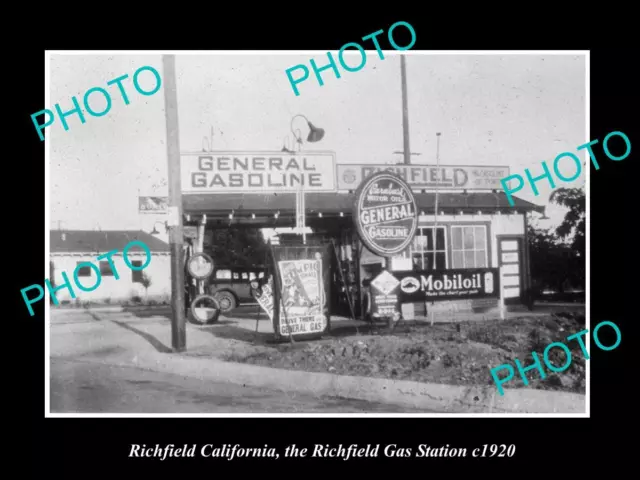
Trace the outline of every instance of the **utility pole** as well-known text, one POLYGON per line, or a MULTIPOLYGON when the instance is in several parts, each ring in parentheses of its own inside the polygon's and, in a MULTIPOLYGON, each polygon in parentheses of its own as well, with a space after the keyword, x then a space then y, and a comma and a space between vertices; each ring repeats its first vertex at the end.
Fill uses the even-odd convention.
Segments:
POLYGON ((174 225, 168 225, 171 261, 171 283, 172 311, 171 332, 173 350, 178 352, 185 351, 186 345, 185 296, 183 250, 183 229, 180 160, 179 132, 175 67, 175 55, 162 55, 163 61, 165 112, 167 137, 168 178, 169 196, 168 202, 170 215, 177 212, 177 219, 173 217, 174 225))
POLYGON ((410 149, 409 126, 408 121, 408 111, 407 88, 405 56, 405 54, 400 54, 401 66, 402 95, 403 117, 403 136, 404 146, 403 151, 405 164, 410 164, 410 158, 411 154, 410 149))

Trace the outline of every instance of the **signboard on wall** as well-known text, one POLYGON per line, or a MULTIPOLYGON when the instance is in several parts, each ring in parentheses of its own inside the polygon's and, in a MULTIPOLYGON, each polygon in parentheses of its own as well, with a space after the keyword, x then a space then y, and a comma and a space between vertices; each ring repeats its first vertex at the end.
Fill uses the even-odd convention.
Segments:
POLYGON ((361 239, 368 249, 375 254, 384 257, 390 257, 405 250, 413 240, 418 225, 418 211, 416 202, 411 190, 405 182, 390 172, 379 172, 368 177, 359 185, 355 198, 353 219, 361 239))
POLYGON ((139 213, 154 214, 164 214, 168 213, 168 197, 160 196, 139 196, 139 213))
POLYGON ((400 283, 397 278, 384 269, 377 277, 373 279, 370 286, 371 290, 371 316, 374 318, 392 318, 396 321, 400 315, 400 303, 398 294, 400 283))
POLYGON ((430 189, 435 187, 453 189, 503 189, 499 180, 511 174, 508 166, 442 166, 413 164, 409 165, 369 164, 337 164, 336 169, 338 190, 355 190, 366 177, 376 172, 389 171, 399 176, 413 189, 430 189))
POLYGON ((181 185, 183 194, 239 193, 294 192, 302 188, 307 192, 336 192, 335 154, 331 152, 314 152, 294 153, 272 152, 208 152, 204 153, 181 153, 181 185))
POLYGON ((442 270, 393 272, 394 276, 398 279, 400 284, 399 293, 402 302, 415 302, 448 300, 499 297, 500 292, 499 283, 499 270, 495 268, 483 268, 479 269, 456 269, 442 270))

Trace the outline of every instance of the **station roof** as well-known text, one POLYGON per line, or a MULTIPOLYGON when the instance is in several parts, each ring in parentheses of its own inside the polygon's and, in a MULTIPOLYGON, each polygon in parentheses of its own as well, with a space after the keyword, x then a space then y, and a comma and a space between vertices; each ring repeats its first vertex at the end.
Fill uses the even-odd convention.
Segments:
MULTIPOLYGON (((53 254, 76 253, 95 253, 100 254, 115 250, 121 252, 128 243, 134 240, 139 240, 148 246, 151 252, 159 253, 169 251, 169 245, 165 242, 143 231, 129 230, 125 231, 121 230, 115 231, 111 230, 107 231, 85 230, 50 230, 50 252, 53 254)), ((136 253, 144 251, 139 245, 133 245, 128 251, 136 253)))
MULTIPOLYGON (((264 215, 279 212, 283 215, 295 214, 296 199, 294 193, 240 194, 183 194, 183 213, 192 215, 205 214, 212 217, 226 217, 232 212, 237 216, 264 215)), ((513 196, 514 206, 510 206, 504 191, 495 192, 438 192, 438 210, 446 214, 459 213, 476 213, 480 211, 485 214, 498 213, 521 213, 533 211, 544 213, 544 207, 513 196)), ((346 216, 351 213, 355 199, 355 193, 324 193, 308 192, 305 196, 305 205, 307 213, 321 213, 328 216, 339 215, 342 211, 346 216)), ((428 215, 434 212, 436 196, 434 191, 429 193, 414 193, 419 209, 428 215)))

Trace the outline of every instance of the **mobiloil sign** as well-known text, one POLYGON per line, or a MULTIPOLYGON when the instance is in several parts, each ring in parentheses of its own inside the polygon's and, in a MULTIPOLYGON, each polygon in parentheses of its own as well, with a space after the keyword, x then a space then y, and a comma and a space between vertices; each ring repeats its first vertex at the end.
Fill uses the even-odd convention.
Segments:
POLYGON ((400 177, 388 172, 380 172, 371 175, 363 181, 356 192, 353 217, 360 237, 369 250, 382 257, 389 257, 398 254, 407 248, 413 240, 418 225, 418 211, 416 201, 409 186, 400 177))
POLYGON ((498 297, 499 292, 498 277, 498 269, 490 268, 482 269, 467 269, 436 271, 415 271, 393 272, 400 282, 401 300, 406 302, 428 300, 441 300, 498 297))

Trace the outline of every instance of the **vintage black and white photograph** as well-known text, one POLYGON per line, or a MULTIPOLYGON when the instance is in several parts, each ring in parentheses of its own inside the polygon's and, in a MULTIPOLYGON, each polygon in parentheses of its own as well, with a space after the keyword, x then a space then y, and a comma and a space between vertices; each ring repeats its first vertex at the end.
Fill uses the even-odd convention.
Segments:
MULTIPOLYGON (((48 281, 22 291, 26 311, 45 302, 47 338, 46 410, 47 416, 519 416, 588 416, 589 360, 585 356, 588 280, 586 191, 591 168, 588 105, 589 52, 582 51, 437 51, 373 49, 364 51, 134 51, 47 51, 46 109, 33 116, 34 137, 45 144, 48 281)), ((624 140, 609 139, 611 155, 624 153, 624 140)))

